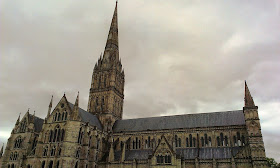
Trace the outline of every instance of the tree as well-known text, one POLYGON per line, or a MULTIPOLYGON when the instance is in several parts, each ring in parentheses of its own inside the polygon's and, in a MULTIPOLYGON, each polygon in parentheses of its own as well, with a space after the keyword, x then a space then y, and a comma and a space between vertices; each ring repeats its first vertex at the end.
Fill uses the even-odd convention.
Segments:
POLYGON ((272 168, 276 168, 280 167, 279 163, 278 165, 274 158, 266 158, 270 167, 272 168))

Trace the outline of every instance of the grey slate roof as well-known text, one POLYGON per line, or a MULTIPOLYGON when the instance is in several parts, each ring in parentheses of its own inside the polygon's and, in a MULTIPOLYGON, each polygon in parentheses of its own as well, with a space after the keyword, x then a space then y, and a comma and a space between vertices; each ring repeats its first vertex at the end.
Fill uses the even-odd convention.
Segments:
MULTIPOLYGON (((133 159, 142 160, 147 160, 150 155, 152 155, 153 152, 152 149, 145 149, 141 150, 126 150, 125 155, 125 160, 135 160, 133 159)), ((115 160, 120 160, 121 156, 121 151, 116 151, 114 157, 115 155, 115 160)))
POLYGON ((224 159, 231 158, 233 153, 233 156, 235 156, 242 147, 217 147, 213 148, 209 147, 207 148, 184 148, 176 149, 176 154, 180 155, 181 156, 185 159, 194 159, 198 156, 199 159, 213 159, 213 157, 216 159, 224 159), (198 154, 198 149, 199 151, 199 157, 198 154))
MULTIPOLYGON (((102 129, 101 123, 100 122, 96 115, 90 113, 81 108, 79 108, 79 116, 80 116, 82 121, 84 122, 88 122, 90 125, 95 126, 99 129, 102 129)), ((73 111, 74 106, 73 104, 69 102, 69 105, 73 111)))
POLYGON ((244 116, 242 110, 237 110, 235 111, 218 112, 210 113, 187 114, 185 115, 165 116, 161 117, 141 118, 135 119, 119 120, 115 122, 113 129, 114 132, 131 132, 138 131, 153 130, 176 129, 185 128, 208 127, 220 126, 239 125, 245 125, 245 121, 244 116))
POLYGON ((36 116, 34 116, 30 114, 29 113, 29 117, 34 117, 34 126, 35 130, 34 131, 38 133, 42 130, 42 125, 43 127, 44 120, 36 116))
MULTIPOLYGON (((184 160, 190 159, 194 159, 197 157, 200 159, 213 159, 213 157, 216 159, 228 159, 232 157, 232 153, 234 157, 242 147, 215 147, 213 148, 210 147, 206 148, 182 148, 176 149, 176 155, 181 156, 184 160), (199 152, 199 157, 198 154, 198 150, 199 152)), ((126 153, 125 160, 135 160, 133 159, 142 160, 147 160, 153 153, 152 149, 146 149, 142 150, 126 150, 126 153)), ((115 160, 119 161, 121 157, 121 151, 116 151, 115 154, 115 160)))

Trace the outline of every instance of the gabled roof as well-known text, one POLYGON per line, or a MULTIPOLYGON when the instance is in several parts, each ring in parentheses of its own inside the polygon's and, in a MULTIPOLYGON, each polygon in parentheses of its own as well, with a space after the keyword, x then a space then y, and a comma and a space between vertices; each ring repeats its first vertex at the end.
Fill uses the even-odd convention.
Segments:
POLYGON ((118 132, 130 132, 139 131, 156 130, 175 129, 190 128, 207 127, 222 126, 241 125, 245 125, 244 115, 242 110, 238 110, 234 111, 218 112, 208 113, 188 114, 184 115, 166 116, 161 117, 141 118, 136 119, 120 120, 116 121, 113 128, 113 132, 117 133, 118 132))
MULTIPOLYGON (((95 126, 99 129, 101 130, 102 128, 101 124, 99 120, 96 115, 92 115, 94 114, 88 112, 81 108, 79 108, 79 115, 82 121, 84 122, 88 122, 90 125, 95 126)), ((74 106, 72 103, 68 102, 71 109, 73 110, 74 106)))

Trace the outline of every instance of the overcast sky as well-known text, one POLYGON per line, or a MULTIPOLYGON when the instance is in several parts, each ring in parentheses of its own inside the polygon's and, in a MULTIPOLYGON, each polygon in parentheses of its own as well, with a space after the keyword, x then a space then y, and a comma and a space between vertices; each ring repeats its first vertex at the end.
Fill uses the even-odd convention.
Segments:
MULTIPOLYGON (((118 4, 119 37, 120 55, 126 76, 125 91, 124 118, 132 118, 193 113, 238 110, 243 108, 244 84, 246 79, 256 104, 259 108, 262 130, 267 156, 273 157, 280 163, 280 121, 280 74, 280 0, 257 0, 253 1, 239 0, 214 0, 210 1, 196 0, 184 0, 180 1, 166 0, 120 0, 118 4)), ((65 92, 69 101, 74 102, 77 92, 80 91, 81 107, 86 110, 93 66, 104 48, 115 4, 114 0, 58 0, 39 1, 31 0, 0 0, 0 99, 0 143, 5 143, 9 136, 19 114, 24 115, 28 108, 42 118, 46 116, 51 95, 54 95, 54 105, 58 102, 65 92)))

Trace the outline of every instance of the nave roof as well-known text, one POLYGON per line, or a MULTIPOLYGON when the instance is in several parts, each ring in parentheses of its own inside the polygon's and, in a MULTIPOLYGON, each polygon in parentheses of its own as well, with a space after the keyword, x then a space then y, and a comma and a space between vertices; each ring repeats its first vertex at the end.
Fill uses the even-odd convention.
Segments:
POLYGON ((183 115, 165 116, 160 117, 142 118, 133 119, 121 120, 116 121, 113 128, 113 132, 117 133, 118 132, 134 132, 139 131, 160 130, 173 129, 196 128, 207 127, 226 126, 241 125, 245 125, 244 115, 242 110, 238 110, 234 111, 218 112, 209 113, 187 114, 183 115))

